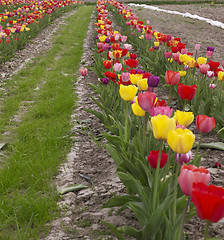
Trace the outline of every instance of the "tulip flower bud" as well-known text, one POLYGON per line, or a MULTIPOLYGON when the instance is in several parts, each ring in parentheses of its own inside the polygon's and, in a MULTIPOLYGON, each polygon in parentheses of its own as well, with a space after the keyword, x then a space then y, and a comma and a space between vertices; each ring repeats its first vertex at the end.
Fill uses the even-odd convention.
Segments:
POLYGON ((209 184, 210 179, 210 175, 209 171, 202 167, 197 168, 195 165, 185 165, 185 164, 181 166, 181 171, 179 176, 178 179, 179 184, 182 191, 186 196, 191 196, 192 191, 193 183, 203 183, 207 185, 209 184))
MULTIPOLYGON (((152 150, 149 155, 148 158, 147 157, 149 163, 151 167, 155 169, 157 168, 157 164, 159 155, 159 150, 157 151, 152 150)), ((165 153, 162 149, 161 155, 160 166, 158 167, 163 168, 167 161, 168 155, 169 154, 165 154, 165 153)))
POLYGON ((181 165, 183 165, 183 163, 188 163, 191 159, 191 151, 187 152, 189 153, 183 154, 176 154, 176 162, 181 165))
POLYGON ((200 50, 200 44, 195 44, 195 50, 200 50))
POLYGON ((86 76, 87 74, 87 69, 85 68, 81 69, 80 68, 80 73, 82 76, 86 76))

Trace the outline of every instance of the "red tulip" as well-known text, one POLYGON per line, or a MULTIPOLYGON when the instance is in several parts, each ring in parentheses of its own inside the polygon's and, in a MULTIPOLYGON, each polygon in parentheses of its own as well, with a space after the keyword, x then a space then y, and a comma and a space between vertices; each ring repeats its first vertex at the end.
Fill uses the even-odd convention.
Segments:
POLYGON ((201 182, 208 185, 210 180, 210 175, 209 171, 202 167, 197 168, 196 166, 192 165, 182 165, 181 168, 181 172, 178 178, 178 182, 182 191, 185 195, 190 196, 192 192, 192 188, 194 182, 195 183, 201 182))
POLYGON ((86 76, 87 74, 87 69, 85 68, 81 69, 80 68, 80 73, 82 76, 86 76))
POLYGON ((128 66, 132 68, 136 68, 137 67, 139 62, 138 63, 138 59, 130 59, 126 60, 127 67, 128 66))
POLYGON ((130 58, 133 59, 137 59, 137 55, 132 53, 130 53, 130 58))
POLYGON ((154 107, 159 107, 157 106, 163 107, 167 106, 167 104, 165 100, 160 100, 162 101, 159 100, 158 99, 154 105, 154 107))
POLYGON ((211 60, 208 62, 208 63, 210 67, 211 72, 212 71, 217 69, 220 64, 220 62, 215 62, 211 60))
POLYGON ((198 115, 196 118, 196 126, 199 131, 204 133, 208 133, 209 132, 215 127, 216 123, 215 119, 213 117, 209 117, 205 115, 198 115))
POLYGON ((168 85, 172 85, 175 86, 180 80, 180 73, 178 72, 176 72, 169 70, 167 72, 166 70, 165 79, 165 80, 168 85))
POLYGON ((156 94, 151 92, 145 92, 143 93, 139 93, 138 96, 138 103, 139 105, 144 111, 149 112, 152 107, 154 107, 155 102, 156 98, 156 94))
POLYGON ((106 61, 103 61, 104 66, 106 69, 110 69, 112 66, 112 61, 108 60, 104 60, 106 61))
MULTIPOLYGON (((159 155, 159 150, 157 151, 152 150, 149 155, 147 159, 148 159, 149 163, 152 168, 157 168, 157 164, 159 155)), ((162 150, 161 154, 160 167, 161 168, 163 168, 167 161, 168 155, 169 154, 164 154, 166 153, 162 150)))
POLYGON ((197 89, 197 86, 195 85, 192 86, 188 85, 184 85, 181 83, 179 83, 177 88, 177 92, 180 97, 182 100, 186 100, 191 101, 194 97, 196 93, 197 89))
POLYGON ((116 74, 108 71, 104 73, 105 76, 110 79, 114 82, 116 82, 117 76, 116 74))
POLYGON ((217 222, 224 217, 224 188, 213 185, 208 186, 202 183, 194 183, 193 186, 191 198, 192 198, 192 201, 196 207, 197 211, 197 214, 199 218, 208 220, 212 222, 217 222))

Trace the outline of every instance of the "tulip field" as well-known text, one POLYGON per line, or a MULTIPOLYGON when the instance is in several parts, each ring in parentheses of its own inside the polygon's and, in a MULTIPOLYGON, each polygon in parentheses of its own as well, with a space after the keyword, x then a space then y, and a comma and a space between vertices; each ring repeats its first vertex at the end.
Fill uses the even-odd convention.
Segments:
POLYGON ((218 60, 215 59, 216 44, 202 47, 202 43, 194 42, 194 49, 189 50, 185 40, 168 32, 160 32, 158 23, 155 30, 149 15, 137 7, 132 9, 130 5, 114 0, 98 0, 95 4, 69 0, 63 1, 2 1, 0 17, 1 23, 0 35, 1 65, 8 64, 16 52, 20 51, 45 28, 55 24, 55 34, 52 38, 52 45, 47 52, 36 56, 22 70, 6 79, 2 76, 1 113, 0 128, 2 132, 2 152, 0 176, 1 195, 0 199, 1 209, 0 239, 132 239, 145 240, 224 239, 224 162, 224 61, 223 50, 219 50, 218 60), (53 22, 59 18, 60 26, 53 22))

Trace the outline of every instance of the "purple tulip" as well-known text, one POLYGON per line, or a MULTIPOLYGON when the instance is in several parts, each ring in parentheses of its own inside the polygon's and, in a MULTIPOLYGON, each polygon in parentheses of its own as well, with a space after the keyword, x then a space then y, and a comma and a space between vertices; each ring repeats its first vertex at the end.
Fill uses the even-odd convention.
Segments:
POLYGON ((151 87, 157 87, 159 83, 160 79, 160 77, 154 76, 152 75, 148 77, 148 81, 146 82, 148 82, 148 86, 151 87))
POLYGON ((101 82, 106 85, 107 84, 109 83, 109 78, 101 78, 101 82))
POLYGON ((211 51, 214 52, 215 48, 213 47, 207 47, 207 51, 211 51))

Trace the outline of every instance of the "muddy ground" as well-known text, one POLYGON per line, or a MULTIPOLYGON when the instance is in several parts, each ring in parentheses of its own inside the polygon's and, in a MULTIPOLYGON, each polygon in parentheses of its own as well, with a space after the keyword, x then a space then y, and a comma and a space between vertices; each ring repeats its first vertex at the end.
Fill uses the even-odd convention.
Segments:
MULTIPOLYGON (((104 129, 103 125, 93 116, 83 110, 86 108, 97 109, 96 105, 92 102, 88 95, 95 96, 93 92, 88 86, 88 82, 95 83, 98 81, 97 76, 89 69, 87 77, 78 77, 78 84, 74 84, 79 98, 76 109, 71 117, 71 121, 74 144, 64 163, 60 168, 55 182, 58 189, 65 186, 83 183, 89 187, 76 193, 71 192, 62 196, 58 204, 61 208, 61 217, 53 222, 48 224, 50 230, 48 236, 43 236, 41 240, 58 240, 93 239, 116 239, 100 221, 101 218, 119 226, 126 224, 131 224, 137 226, 136 220, 131 212, 126 212, 121 215, 116 215, 114 211, 101 208, 106 201, 114 194, 123 194, 125 190, 115 173, 116 169, 114 162, 103 147, 104 139, 102 142, 94 141, 94 137, 100 137, 101 133, 104 129), (93 184, 84 180, 82 173, 91 178, 93 184)), ((199 43, 200 38, 196 39, 198 34, 200 37, 202 33, 206 29, 205 39, 212 44, 205 46, 215 46, 218 54, 215 59, 223 57, 221 45, 224 42, 219 39, 222 30, 203 23, 188 22, 189 19, 180 20, 179 16, 143 10, 139 10, 135 9, 136 14, 142 18, 150 19, 152 26, 162 32, 171 34, 177 37, 179 36, 193 48, 195 43, 199 43)), ((1 75, 3 78, 8 77, 27 61, 30 57, 30 50, 33 55, 43 54, 47 49, 51 47, 52 37, 48 38, 50 32, 56 32, 59 22, 63 24, 61 20, 55 20, 55 24, 44 30, 32 44, 27 45, 28 53, 21 54, 17 54, 15 58, 1 67, 1 75), (42 49, 43 41, 46 48, 42 49), (32 49, 37 49, 34 54, 32 49)), ((223 163, 224 153, 220 151, 212 150, 204 150, 200 153, 207 152, 202 161, 202 165, 210 169, 213 183, 224 187, 223 177, 224 177, 223 163), (216 161, 223 165, 221 169, 215 168, 216 161)), ((92 57, 94 46, 93 35, 94 37, 94 29, 95 15, 92 15, 91 21, 84 46, 84 51, 81 66, 93 66, 94 62, 92 57)), ((188 239, 195 240, 202 239, 202 235, 203 223, 196 217, 185 224, 185 230, 189 235, 188 239)), ((213 224, 210 233, 211 236, 217 236, 224 240, 224 220, 221 223, 213 224)), ((159 96, 167 98, 168 94, 165 90, 157 92, 159 96)), ((205 140, 208 142, 216 140, 216 136, 208 136, 205 140)), ((195 5, 193 5, 190 10, 194 11, 195 5)), ((194 124, 191 128, 195 129, 194 124)), ((196 137, 198 141, 198 135, 196 137)))

